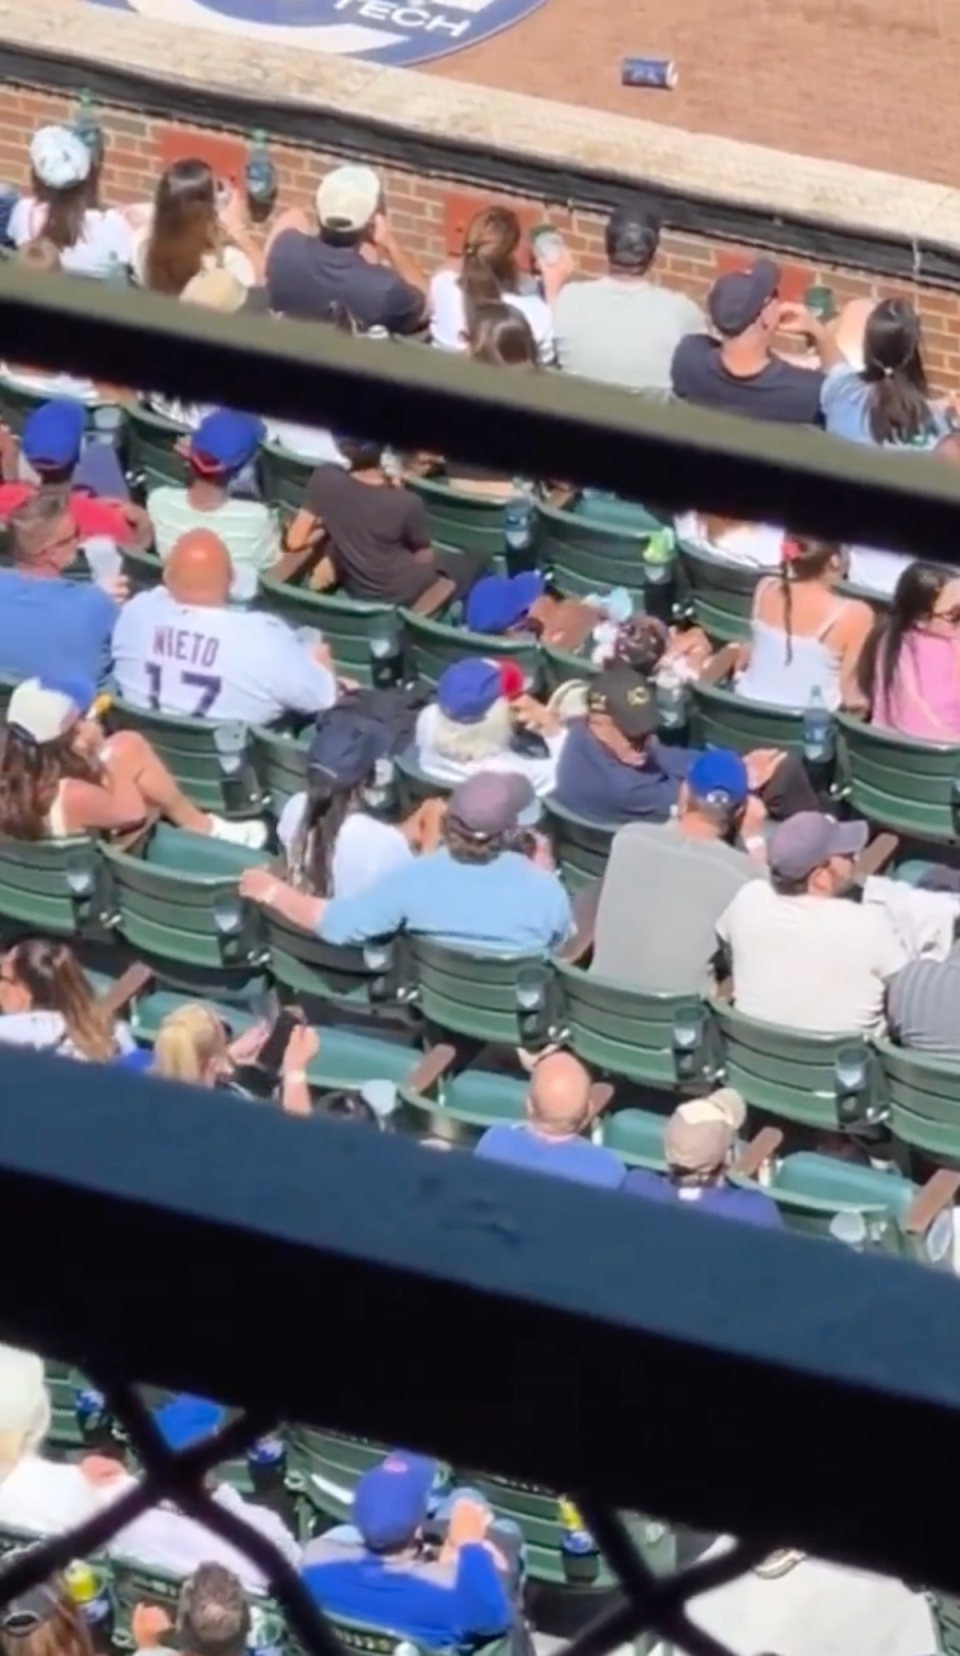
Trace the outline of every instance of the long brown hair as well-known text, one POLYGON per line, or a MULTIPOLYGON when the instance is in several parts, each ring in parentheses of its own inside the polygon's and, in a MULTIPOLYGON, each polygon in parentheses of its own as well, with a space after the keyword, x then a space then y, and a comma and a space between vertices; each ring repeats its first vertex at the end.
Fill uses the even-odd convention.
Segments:
POLYGON ((70 778, 95 782, 100 780, 99 771, 73 748, 73 730, 68 730, 52 742, 38 744, 11 725, 0 726, 0 833, 14 839, 35 841, 47 837, 49 814, 55 802, 61 782, 70 778))
POLYGON ((203 267, 204 256, 218 248, 220 239, 216 213, 216 188, 214 174, 207 162, 197 159, 185 159, 173 163, 161 177, 156 191, 152 225, 143 263, 143 281, 145 288, 177 297, 186 285, 203 267))
POLYGON ((463 295, 466 330, 469 337, 475 330, 478 307, 499 302, 504 293, 516 291, 518 279, 516 253, 521 237, 520 223, 515 212, 508 207, 492 206, 475 214, 466 231, 461 262, 460 285, 463 295))
MULTIPOLYGON (((60 1579, 55 1576, 47 1585, 56 1592, 56 1602, 50 1605, 50 1613, 22 1635, 0 1624, 0 1656, 94 1656, 94 1649, 88 1625, 83 1610, 67 1593, 60 1579)), ((20 1601, 14 1600, 12 1608, 16 1609, 20 1601)))
POLYGON ((67 1036, 81 1056, 92 1061, 106 1061, 115 1056, 117 1050, 111 1021, 101 1010, 71 948, 61 940, 31 939, 19 943, 10 950, 7 959, 15 978, 30 994, 33 1010, 59 1013, 63 1020, 67 1036))
POLYGON ((837 544, 813 538, 789 536, 783 540, 779 577, 784 609, 784 629, 787 641, 787 663, 792 661, 792 590, 795 583, 814 580, 822 576, 833 561, 840 561, 842 554, 837 544))
POLYGON ((535 339, 526 317, 515 307, 500 302, 478 306, 469 337, 470 354, 473 360, 504 368, 535 368, 539 365, 535 339))
POLYGON ((42 236, 60 251, 74 246, 83 235, 85 213, 99 206, 99 169, 93 165, 86 179, 68 188, 56 189, 45 184, 33 173, 31 184, 32 193, 36 201, 47 208, 42 228, 42 236))

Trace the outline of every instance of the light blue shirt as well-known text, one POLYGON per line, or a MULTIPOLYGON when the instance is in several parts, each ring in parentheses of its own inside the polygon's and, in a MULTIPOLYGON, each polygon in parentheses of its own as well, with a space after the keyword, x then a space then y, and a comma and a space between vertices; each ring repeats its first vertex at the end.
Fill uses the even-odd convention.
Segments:
POLYGON ((821 392, 821 407, 827 432, 863 444, 922 451, 932 448, 950 429, 946 413, 931 407, 929 412, 930 422, 928 433, 906 444, 893 443, 877 445, 870 431, 867 415, 868 387, 859 372, 844 363, 830 369, 824 379, 821 392))
POLYGON ((609 1149, 578 1137, 551 1141, 532 1132, 528 1126, 497 1123, 486 1130, 476 1146, 475 1155, 517 1168, 546 1174, 605 1189, 618 1189, 624 1184, 625 1168, 609 1149))
POLYGON ((328 902, 316 930, 321 939, 336 945, 358 944, 372 938, 389 935, 403 928, 449 946, 478 951, 522 955, 545 954, 565 941, 575 929, 569 899, 557 875, 536 867, 518 852, 504 852, 488 864, 456 862, 445 848, 391 872, 354 897, 328 902))

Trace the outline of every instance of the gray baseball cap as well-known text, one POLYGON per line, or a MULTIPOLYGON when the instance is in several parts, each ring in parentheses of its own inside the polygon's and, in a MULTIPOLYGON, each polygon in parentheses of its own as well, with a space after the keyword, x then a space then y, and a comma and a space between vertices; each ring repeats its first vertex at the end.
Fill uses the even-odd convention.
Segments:
POLYGON ((478 838, 489 838, 517 827, 530 827, 540 820, 540 803, 529 780, 518 773, 490 771, 480 772, 461 783, 452 791, 448 804, 448 814, 463 831, 478 838))
POLYGON ((832 817, 808 810, 795 814, 777 827, 768 844, 768 865, 772 876, 790 881, 804 879, 834 856, 857 857, 866 845, 869 835, 869 825, 862 821, 839 822, 832 817))

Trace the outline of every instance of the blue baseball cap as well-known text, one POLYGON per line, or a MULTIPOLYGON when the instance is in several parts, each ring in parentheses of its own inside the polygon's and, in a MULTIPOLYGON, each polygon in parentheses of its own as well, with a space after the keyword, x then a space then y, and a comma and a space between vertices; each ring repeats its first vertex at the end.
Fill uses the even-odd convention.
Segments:
POLYGON ((745 804, 749 791, 749 782, 745 763, 739 754, 729 750, 715 749, 703 753, 693 763, 687 773, 687 784, 692 795, 703 800, 712 799, 719 804, 721 796, 734 806, 745 804))
POLYGON ((345 711, 336 711, 319 725, 310 743, 307 758, 308 775, 342 788, 354 788, 369 778, 377 761, 384 753, 385 744, 380 728, 374 721, 359 714, 355 716, 345 711))
POLYGON ((222 1406, 209 1400, 187 1394, 181 1394, 154 1412, 153 1420, 167 1447, 175 1451, 186 1448, 210 1435, 222 1425, 226 1417, 226 1411, 222 1406))
POLYGON ((494 575, 483 578, 474 586, 467 599, 465 611, 466 626, 471 630, 488 634, 499 634, 507 631, 527 616, 534 602, 544 593, 544 579, 538 572, 522 572, 512 577, 494 575))
POLYGON ((467 724, 480 722, 505 692, 500 663, 471 656, 455 663, 444 670, 437 683, 436 692, 437 705, 442 713, 455 722, 467 724))
POLYGON ((224 409, 207 414, 192 436, 190 443, 190 458, 195 470, 202 475, 210 477, 233 474, 241 470, 253 457, 266 433, 264 422, 256 416, 224 409))
POLYGON ((21 439, 21 454, 35 470, 64 468, 74 466, 80 457, 85 421, 85 411, 82 404, 71 399, 61 398, 42 404, 29 415, 24 424, 21 439))
POLYGON ((436 1473, 436 1464, 432 1459, 397 1449, 361 1477, 354 1492, 352 1514, 353 1521, 367 1547, 376 1552, 393 1550, 409 1543, 426 1518, 436 1473))

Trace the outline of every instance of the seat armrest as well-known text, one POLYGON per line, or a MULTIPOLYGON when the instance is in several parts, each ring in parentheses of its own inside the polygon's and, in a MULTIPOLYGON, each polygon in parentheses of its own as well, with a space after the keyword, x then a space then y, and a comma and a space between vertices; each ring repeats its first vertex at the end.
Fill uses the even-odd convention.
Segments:
POLYGON ((940 1168, 917 1193, 905 1216, 902 1229, 908 1234, 915 1235, 923 1234, 935 1218, 952 1204, 960 1186, 960 1170, 940 1168))
POLYGON ((557 950, 557 957, 570 964, 577 964, 591 951, 594 943, 596 920, 600 897, 601 881, 596 880, 576 893, 572 901, 573 912, 576 929, 573 936, 557 950))
POLYGON ((614 1086, 608 1082, 594 1083, 590 1090, 589 1101, 589 1118, 592 1122, 609 1106, 614 1094, 614 1086))
POLYGON ((739 654, 739 645, 735 643, 728 643, 709 657, 705 663, 697 682, 703 684, 716 686, 728 678, 736 666, 739 654))
POLYGON ((125 1011, 128 1006, 154 979, 154 971, 143 962, 134 962, 121 976, 97 1001, 98 1009, 112 1020, 125 1011))
POLYGON ((450 1044, 440 1044, 422 1056, 403 1084, 409 1091, 425 1094, 449 1071, 456 1059, 456 1049, 450 1044))
POLYGON ((263 572, 276 582, 289 583, 305 572, 317 554, 318 547, 316 543, 311 543, 299 550, 285 552, 263 572))
POLYGON ((774 1158, 782 1145, 784 1136, 780 1129, 770 1126, 761 1129, 744 1147, 742 1155, 735 1165, 735 1171, 742 1176, 756 1179, 763 1166, 774 1158))
POLYGON ((889 864, 898 851, 900 844, 899 836, 891 832, 881 832, 874 836, 856 860, 854 867, 854 877, 861 881, 870 876, 879 874, 882 869, 889 864))
POLYGON ((441 575, 421 595, 411 607, 412 613, 425 617, 433 616, 443 610, 449 603, 455 591, 455 583, 449 576, 441 575))

